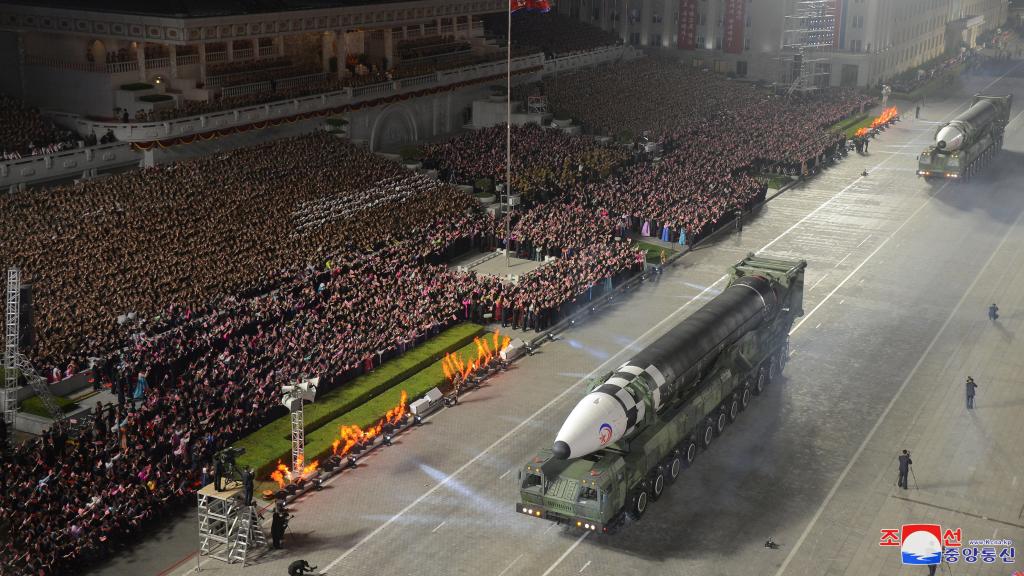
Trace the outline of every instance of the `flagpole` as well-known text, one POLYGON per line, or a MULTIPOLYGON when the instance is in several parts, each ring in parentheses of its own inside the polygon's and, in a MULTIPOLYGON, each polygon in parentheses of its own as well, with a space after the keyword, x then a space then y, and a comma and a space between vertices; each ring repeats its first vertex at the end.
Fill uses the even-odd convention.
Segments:
POLYGON ((510 256, 509 251, 511 242, 510 231, 511 205, 511 92, 511 37, 512 15, 511 2, 508 8, 507 47, 507 90, 506 95, 507 99, 506 106, 506 187, 505 191, 506 197, 506 267, 510 268, 510 256))

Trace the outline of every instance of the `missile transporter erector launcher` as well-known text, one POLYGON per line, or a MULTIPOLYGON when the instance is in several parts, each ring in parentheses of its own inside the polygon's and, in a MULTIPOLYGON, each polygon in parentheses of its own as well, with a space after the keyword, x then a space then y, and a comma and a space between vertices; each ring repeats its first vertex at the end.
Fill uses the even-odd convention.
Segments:
POLYGON ((1002 149, 1004 130, 1010 119, 1012 96, 991 96, 975 95, 970 108, 939 128, 935 136, 935 142, 925 149, 918 158, 919 163, 917 174, 927 180, 938 179, 952 179, 965 180, 973 176, 1002 149))
POLYGON ((550 449, 543 449, 520 469, 520 500, 516 505, 517 512, 557 522, 565 522, 589 531, 613 532, 627 516, 637 520, 694 459, 699 448, 706 448, 784 368, 788 355, 788 334, 795 318, 802 315, 803 280, 806 262, 761 258, 751 254, 732 268, 729 286, 697 311, 610 374, 592 381, 587 393, 567 417, 550 449))

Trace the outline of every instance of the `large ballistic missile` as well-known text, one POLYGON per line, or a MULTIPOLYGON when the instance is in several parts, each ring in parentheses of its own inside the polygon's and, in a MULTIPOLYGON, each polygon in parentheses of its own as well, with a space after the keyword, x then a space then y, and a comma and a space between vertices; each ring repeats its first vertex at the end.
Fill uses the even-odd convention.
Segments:
POLYGON ((710 371, 722 350, 765 322, 771 321, 779 310, 781 297, 785 295, 786 289, 762 276, 747 276, 739 279, 680 324, 654 342, 593 388, 573 409, 558 432, 552 450, 554 457, 560 459, 579 458, 636 434, 652 422, 655 415, 696 384, 710 371))
POLYGON ((982 129, 999 116, 999 108, 990 100, 979 100, 968 109, 940 129, 936 135, 936 148, 948 152, 959 150, 965 143, 965 139, 969 142, 974 139, 982 129))

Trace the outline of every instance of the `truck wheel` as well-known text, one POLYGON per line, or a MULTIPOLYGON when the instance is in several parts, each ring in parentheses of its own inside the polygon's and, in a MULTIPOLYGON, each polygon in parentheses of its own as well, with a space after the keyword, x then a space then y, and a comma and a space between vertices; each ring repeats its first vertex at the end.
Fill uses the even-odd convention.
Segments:
POLYGON ((782 374, 788 362, 789 352, 789 342, 787 337, 787 339, 780 348, 778 355, 778 373, 782 374))
POLYGON ((678 454, 672 454, 667 460, 663 468, 666 472, 665 479, 667 483, 671 484, 676 480, 681 472, 682 466, 682 460, 678 454))
POLYGON ((715 419, 715 427, 717 435, 721 435, 724 431, 729 421, 729 417, 727 411, 721 410, 717 415, 715 419))
POLYGON ((646 511, 649 503, 647 490, 643 488, 639 488, 634 494, 630 511, 630 515, 634 521, 640 520, 646 511))
POLYGON ((685 446, 682 453, 684 465, 688 467, 692 466, 696 456, 697 450, 697 443, 689 439, 685 444, 685 446))
POLYGON ((760 395, 764 390, 768 383, 769 373, 765 362, 758 369, 754 389, 754 394, 760 395))
POLYGON ((770 356, 767 361, 767 369, 768 379, 769 383, 774 382, 779 375, 780 370, 775 358, 770 356))
POLYGON ((745 410, 749 405, 751 400, 752 394, 749 384, 743 387, 740 398, 741 407, 745 410))
POLYGON ((651 478, 651 490, 650 497, 652 501, 657 501, 664 492, 665 484, 665 476, 664 472, 660 470, 656 470, 651 478))
POLYGON ((740 410, 739 401, 736 397, 734 397, 729 404, 728 413, 728 417, 730 422, 734 422, 737 420, 738 414, 740 410))
POLYGON ((701 436, 703 446, 706 450, 709 446, 714 436, 714 425, 710 422, 706 423, 701 436))

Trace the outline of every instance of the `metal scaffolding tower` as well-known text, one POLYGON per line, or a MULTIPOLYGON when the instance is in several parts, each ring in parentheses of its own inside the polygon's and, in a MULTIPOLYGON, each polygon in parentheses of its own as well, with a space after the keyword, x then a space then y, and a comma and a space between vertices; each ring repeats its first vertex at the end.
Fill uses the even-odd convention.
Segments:
POLYGON ((254 549, 266 547, 266 540, 255 505, 244 506, 240 497, 241 488, 218 492, 211 483, 198 492, 198 512, 200 547, 200 555, 209 556, 228 563, 242 562, 243 567, 254 549))
POLYGON ((16 267, 8 268, 5 307, 5 346, 4 365, 5 373, 3 399, 4 422, 13 424, 17 411, 17 392, 19 375, 24 377, 47 409, 54 421, 61 421, 65 416, 49 389, 46 380, 35 372, 29 359, 18 352, 21 281, 20 270, 16 267))
POLYGON ((6 290, 5 309, 5 343, 4 366, 5 372, 3 396, 3 423, 13 425, 17 411, 17 403, 18 373, 17 369, 20 307, 20 270, 14 267, 8 269, 6 290))
POLYGON ((792 13, 786 16, 786 29, 784 33, 783 46, 780 56, 780 82, 788 87, 788 95, 796 90, 809 91, 828 86, 831 66, 830 58, 817 56, 821 53, 831 51, 835 44, 837 20, 836 11, 836 0, 796 0, 793 4, 792 13))
POLYGON ((319 381, 318 377, 305 379, 294 385, 282 386, 283 397, 281 403, 289 409, 291 416, 292 474, 301 474, 304 457, 304 401, 314 401, 319 381))
POLYGON ((292 462, 291 471, 300 472, 304 458, 304 410, 302 401, 299 400, 295 403, 296 407, 291 410, 291 442, 292 462))

